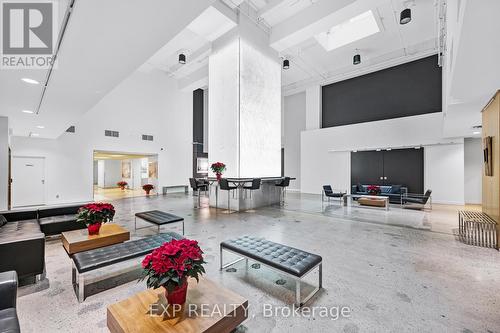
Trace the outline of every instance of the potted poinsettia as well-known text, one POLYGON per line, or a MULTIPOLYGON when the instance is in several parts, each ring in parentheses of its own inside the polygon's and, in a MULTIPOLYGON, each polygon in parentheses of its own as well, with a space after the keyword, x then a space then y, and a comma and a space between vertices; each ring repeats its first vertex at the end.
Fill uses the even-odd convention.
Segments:
POLYGON ((220 162, 216 162, 211 165, 211 169, 216 175, 217 181, 220 181, 222 174, 226 169, 226 165, 224 163, 220 162))
POLYGON ((113 205, 108 203, 91 203, 81 207, 78 211, 77 217, 77 221, 85 223, 87 226, 89 235, 94 235, 99 234, 99 231, 102 224, 113 220, 115 214, 115 210, 113 205))
POLYGON ((165 287, 165 295, 170 305, 178 305, 183 306, 186 301, 188 282, 188 276, 199 281, 199 277, 205 272, 203 265, 206 263, 203 258, 203 252, 199 246, 197 241, 186 239, 174 240, 165 243, 146 256, 142 262, 143 274, 141 280, 146 279, 147 288, 154 288, 165 287))
POLYGON ((150 184, 146 184, 142 186, 143 189, 146 193, 148 196, 150 193, 150 191, 154 189, 154 185, 150 184))
POLYGON ((367 192, 371 195, 379 195, 381 191, 380 187, 376 185, 369 185, 367 188, 367 192))
POLYGON ((122 189, 120 190, 125 190, 125 188, 128 184, 127 182, 122 180, 123 181, 119 181, 117 184, 117 186, 118 186, 122 189))

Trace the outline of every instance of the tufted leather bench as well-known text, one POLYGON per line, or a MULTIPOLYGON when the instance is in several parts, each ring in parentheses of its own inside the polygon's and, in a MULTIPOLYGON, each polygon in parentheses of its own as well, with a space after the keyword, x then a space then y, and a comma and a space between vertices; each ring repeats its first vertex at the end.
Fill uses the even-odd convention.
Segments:
POLYGON ((83 273, 95 270, 104 267, 148 254, 161 245, 174 239, 182 239, 182 236, 174 232, 167 232, 139 239, 90 250, 77 253, 72 256, 73 261, 72 278, 72 282, 80 302, 85 299, 84 288, 83 273))
POLYGON ((225 241, 220 244, 220 268, 221 270, 238 262, 244 259, 250 258, 274 269, 293 277, 296 282, 296 302, 299 307, 309 300, 318 290, 322 288, 322 257, 302 250, 277 243, 262 238, 250 236, 243 236, 238 238, 225 241), (316 268, 318 268, 319 274, 319 280, 318 287, 309 295, 303 300, 301 300, 300 289, 300 279, 316 268), (223 250, 230 251, 243 257, 226 265, 223 264, 223 250))
MULTIPOLYGON (((137 217, 143 220, 156 225, 159 233, 160 233, 160 227, 165 224, 175 223, 178 222, 182 222, 182 232, 184 236, 184 218, 180 217, 176 215, 161 211, 157 210, 152 210, 154 211, 149 211, 137 213, 135 215, 134 229, 137 230, 137 217)), ((141 229, 143 228, 138 228, 141 229)))

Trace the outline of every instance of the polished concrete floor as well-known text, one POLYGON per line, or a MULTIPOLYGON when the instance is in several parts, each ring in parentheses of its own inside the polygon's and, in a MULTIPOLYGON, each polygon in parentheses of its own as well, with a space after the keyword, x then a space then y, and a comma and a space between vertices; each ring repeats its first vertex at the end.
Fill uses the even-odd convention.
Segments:
MULTIPOLYGON (((135 212, 159 208, 186 217, 186 237, 199 240, 204 251, 207 264, 207 277, 249 299, 249 318, 237 329, 241 332, 500 332, 500 253, 494 250, 470 246, 458 242, 454 236, 458 207, 435 205, 433 210, 427 212, 403 210, 394 205, 388 213, 381 209, 359 208, 342 208, 338 204, 322 205, 318 196, 289 193, 285 207, 270 207, 250 212, 229 215, 206 207, 208 203, 204 200, 202 209, 192 209, 198 199, 181 194, 123 199, 113 202, 117 209, 116 221, 133 231, 133 216, 135 212), (245 266, 243 262, 236 265, 236 272, 219 272, 219 242, 244 234, 255 235, 319 254, 323 257, 323 290, 305 306, 314 307, 348 307, 351 311, 349 317, 287 317, 285 312, 275 316, 267 316, 263 309, 268 304, 274 307, 288 306, 293 300, 293 281, 262 266, 258 269, 245 266), (276 285, 277 279, 286 279, 286 285, 276 285)), ((71 286, 71 263, 59 239, 46 242, 46 279, 37 284, 19 288, 18 311, 23 332, 106 332, 106 306, 145 289, 145 283, 133 280, 137 261, 120 264, 110 269, 102 269, 91 276, 86 301, 78 303, 71 286)), ((132 232, 133 239, 156 232, 153 227, 132 232)), ((307 280, 312 283, 318 277, 314 274, 307 280)))
MULTIPOLYGON (((140 189, 126 189, 122 190, 119 188, 100 188, 94 185, 94 201, 111 201, 120 199, 136 197, 147 196, 144 190, 140 189)), ((156 195, 156 192, 152 191, 150 195, 156 195)))

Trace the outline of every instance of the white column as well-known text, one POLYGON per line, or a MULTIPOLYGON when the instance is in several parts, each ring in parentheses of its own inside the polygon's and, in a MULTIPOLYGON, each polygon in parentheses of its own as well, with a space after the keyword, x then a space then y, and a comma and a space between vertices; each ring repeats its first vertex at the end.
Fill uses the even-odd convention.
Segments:
POLYGON ((8 206, 8 162, 9 137, 8 118, 6 117, 0 117, 0 211, 7 210, 8 206))
POLYGON ((306 130, 310 130, 317 129, 321 128, 321 85, 315 85, 310 87, 306 88, 306 130))
POLYGON ((213 43, 213 52, 209 59, 209 155, 210 163, 220 161, 227 165, 226 177, 256 177, 279 176, 281 168, 281 67, 278 56, 269 46, 269 37, 242 15, 239 20, 239 26, 231 33, 213 43))

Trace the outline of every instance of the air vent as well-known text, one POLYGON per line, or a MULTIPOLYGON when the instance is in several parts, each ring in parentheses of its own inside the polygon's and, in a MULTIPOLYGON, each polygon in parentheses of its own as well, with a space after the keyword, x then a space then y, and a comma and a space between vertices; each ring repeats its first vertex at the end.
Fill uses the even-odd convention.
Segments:
POLYGON ((105 136, 112 137, 119 137, 119 133, 118 131, 106 130, 105 131, 105 136))
POLYGON ((76 131, 75 126, 70 126, 66 131, 66 132, 71 133, 75 133, 76 131))
POLYGON ((153 135, 147 135, 143 134, 142 136, 142 140, 147 141, 153 141, 153 135))

